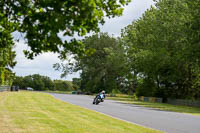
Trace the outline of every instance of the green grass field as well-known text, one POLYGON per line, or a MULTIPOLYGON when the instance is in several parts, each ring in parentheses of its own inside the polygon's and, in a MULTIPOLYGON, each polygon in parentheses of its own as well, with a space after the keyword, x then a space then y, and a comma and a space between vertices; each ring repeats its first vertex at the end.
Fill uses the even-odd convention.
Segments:
POLYGON ((122 121, 93 111, 58 100, 49 95, 50 94, 35 92, 0 92, 0 132, 3 133, 160 133, 160 131, 153 130, 122 121))
POLYGON ((116 100, 120 101, 124 103, 127 103, 139 105, 144 107, 153 108, 159 110, 171 111, 175 112, 186 113, 188 114, 200 116, 200 107, 183 106, 178 105, 174 105, 162 103, 155 103, 149 102, 137 101, 133 99, 133 97, 122 95, 123 96, 119 95, 118 95, 115 97, 107 97, 107 99, 116 100))

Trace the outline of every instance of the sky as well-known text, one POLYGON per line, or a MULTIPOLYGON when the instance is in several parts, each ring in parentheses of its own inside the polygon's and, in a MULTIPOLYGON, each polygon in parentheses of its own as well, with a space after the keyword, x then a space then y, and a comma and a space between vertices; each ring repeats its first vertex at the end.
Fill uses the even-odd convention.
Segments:
MULTIPOLYGON (((44 53, 38 56, 33 60, 26 59, 24 55, 23 50, 27 50, 28 46, 24 44, 24 40, 20 40, 19 42, 16 42, 16 46, 15 48, 17 55, 16 59, 17 63, 13 71, 15 72, 17 76, 24 76, 34 74, 38 74, 50 77, 52 80, 56 79, 60 79, 61 72, 57 71, 54 70, 53 65, 53 64, 58 63, 60 63, 60 60, 58 59, 58 55, 53 53, 44 53)), ((128 25, 132 23, 132 21, 137 19, 142 16, 146 9, 150 8, 150 6, 154 4, 153 0, 132 0, 132 2, 127 6, 124 9, 123 15, 120 17, 113 18, 109 19, 106 19, 106 23, 102 26, 100 26, 101 30, 101 32, 107 32, 112 35, 116 36, 120 36, 121 30, 122 29, 128 25)), ((62 80, 72 80, 72 78, 79 77, 79 73, 74 73, 69 75, 65 78, 62 80)))

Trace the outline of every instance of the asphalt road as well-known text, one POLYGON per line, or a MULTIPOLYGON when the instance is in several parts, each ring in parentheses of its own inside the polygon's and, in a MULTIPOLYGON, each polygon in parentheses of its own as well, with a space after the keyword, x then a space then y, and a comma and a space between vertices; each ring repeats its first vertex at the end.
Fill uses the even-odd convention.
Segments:
POLYGON ((77 105, 93 110, 109 115, 115 117, 131 122, 151 128, 163 131, 169 133, 200 133, 200 117, 198 116, 194 116, 186 114, 172 112, 155 110, 155 109, 146 108, 139 106, 131 104, 126 104, 115 101, 110 100, 106 100, 98 105, 92 105, 93 97, 89 96, 79 95, 56 94, 54 94, 50 93, 56 98, 76 105, 77 105))

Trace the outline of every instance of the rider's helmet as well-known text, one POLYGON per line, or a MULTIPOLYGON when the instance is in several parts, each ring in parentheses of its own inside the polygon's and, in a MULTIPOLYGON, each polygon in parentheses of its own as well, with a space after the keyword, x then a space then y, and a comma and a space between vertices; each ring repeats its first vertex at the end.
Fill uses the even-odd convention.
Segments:
POLYGON ((105 91, 103 89, 102 93, 105 94, 105 91))

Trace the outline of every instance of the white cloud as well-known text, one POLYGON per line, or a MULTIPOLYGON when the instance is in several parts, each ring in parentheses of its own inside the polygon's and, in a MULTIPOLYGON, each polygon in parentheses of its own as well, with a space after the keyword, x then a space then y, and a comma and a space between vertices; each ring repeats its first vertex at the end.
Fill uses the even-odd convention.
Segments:
POLYGON ((151 7, 150 6, 154 4, 153 0, 133 0, 129 5, 125 7, 123 14, 123 16, 110 19, 106 19, 106 23, 102 26, 101 27, 101 31, 111 33, 109 34, 114 34, 115 36, 119 36, 122 29, 128 25, 132 23, 132 21, 138 19, 140 17, 141 17, 145 10, 146 10, 151 7))
MULTIPOLYGON (((60 79, 60 72, 54 70, 53 65, 54 64, 60 62, 59 58, 58 60, 58 55, 53 53, 44 53, 36 57, 35 58, 34 60, 30 60, 24 57, 26 56, 23 54, 23 50, 28 48, 27 47, 26 45, 25 45, 23 40, 20 40, 20 41, 15 44, 17 44, 15 49, 17 53, 17 58, 16 56, 17 64, 14 69, 14 72, 16 72, 16 75, 20 76, 24 76, 32 74, 38 74, 48 76, 52 78, 53 79, 60 79)), ((77 73, 70 75, 66 77, 66 80, 72 80, 73 77, 77 77, 80 75, 77 73)))
MULTIPOLYGON (((15 49, 17 53, 17 55, 16 59, 18 63, 14 69, 14 73, 15 71, 17 76, 23 76, 33 74, 39 74, 51 77, 53 79, 60 79, 60 76, 61 72, 55 71, 52 66, 56 63, 60 62, 59 58, 58 60, 58 55, 53 53, 45 53, 38 56, 33 60, 29 60, 24 56, 23 51, 28 49, 28 46, 24 44, 24 40, 20 40, 17 44, 16 48, 15 49)), ((129 24, 131 24, 133 20, 138 19, 142 14, 148 8, 153 4, 153 0, 134 0, 127 6, 126 6, 124 11, 123 16, 117 18, 107 19, 106 18, 106 23, 102 26, 101 27, 101 31, 103 32, 107 32, 110 34, 114 34, 115 36, 119 36, 122 28, 123 28, 129 24)), ((65 79, 67 80, 71 80, 75 77, 79 77, 79 73, 74 73, 76 74, 67 75, 69 76, 65 79)), ((15 33, 14 34, 15 38, 19 38, 22 39, 19 34, 15 33)))

